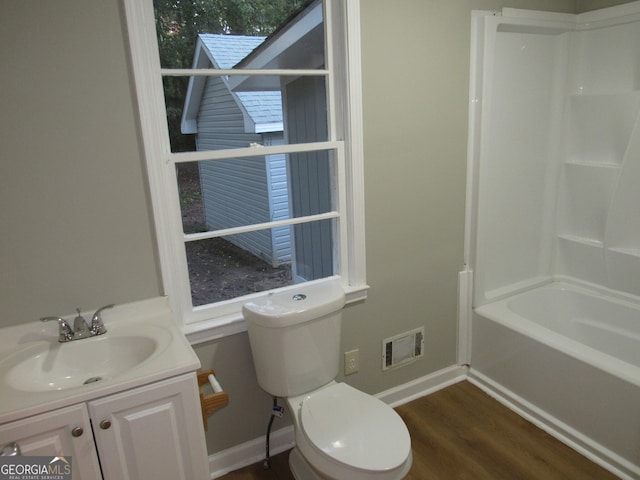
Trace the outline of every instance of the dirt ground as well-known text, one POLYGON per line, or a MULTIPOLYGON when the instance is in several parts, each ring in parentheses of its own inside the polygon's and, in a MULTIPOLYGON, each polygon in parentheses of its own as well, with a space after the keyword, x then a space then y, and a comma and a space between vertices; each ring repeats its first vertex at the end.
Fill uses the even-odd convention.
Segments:
MULTIPOLYGON (((255 292, 267 290, 290 284, 291 280, 290 265, 274 267, 259 258, 221 238, 215 238, 187 243, 186 247, 193 304, 196 306, 233 298, 255 292)), ((197 164, 180 164, 178 175, 184 232, 191 233, 206 231, 203 212, 197 164)))

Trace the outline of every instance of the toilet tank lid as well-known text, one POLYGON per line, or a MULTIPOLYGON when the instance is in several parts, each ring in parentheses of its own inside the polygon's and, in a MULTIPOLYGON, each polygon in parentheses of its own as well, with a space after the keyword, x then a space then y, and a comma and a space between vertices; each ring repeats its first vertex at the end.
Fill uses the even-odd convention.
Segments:
POLYGON ((306 284, 302 284, 297 288, 269 294, 255 299, 244 304, 242 310, 246 322, 274 328, 289 326, 309 321, 339 311, 345 305, 345 293, 337 280, 306 284))

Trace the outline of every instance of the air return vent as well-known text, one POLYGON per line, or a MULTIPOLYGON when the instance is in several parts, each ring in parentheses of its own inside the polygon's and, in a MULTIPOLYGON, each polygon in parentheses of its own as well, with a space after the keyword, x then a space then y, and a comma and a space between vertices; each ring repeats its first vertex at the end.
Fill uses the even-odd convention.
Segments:
POLYGON ((423 356, 424 344, 424 326, 420 328, 391 337, 383 340, 382 347, 382 369, 385 370, 405 365, 423 356))

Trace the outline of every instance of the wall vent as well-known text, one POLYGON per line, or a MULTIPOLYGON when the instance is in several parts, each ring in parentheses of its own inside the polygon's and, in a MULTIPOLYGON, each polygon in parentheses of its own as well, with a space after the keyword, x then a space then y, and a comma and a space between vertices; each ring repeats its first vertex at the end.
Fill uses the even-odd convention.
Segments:
POLYGON ((383 340, 382 347, 382 369, 385 370, 405 365, 423 356, 424 350, 424 326, 414 330, 397 335, 383 340))

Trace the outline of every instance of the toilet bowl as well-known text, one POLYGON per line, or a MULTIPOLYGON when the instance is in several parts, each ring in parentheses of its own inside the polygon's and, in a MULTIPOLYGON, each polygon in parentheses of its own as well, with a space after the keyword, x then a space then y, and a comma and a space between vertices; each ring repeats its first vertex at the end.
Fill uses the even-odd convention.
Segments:
POLYGON ((288 290, 257 298, 243 305, 243 315, 246 322, 258 383, 268 394, 285 399, 293 418, 296 443, 289 460, 291 470, 297 480, 333 479, 338 480, 401 480, 408 472, 412 463, 411 444, 408 430, 399 415, 390 407, 378 399, 343 383, 337 383, 334 378, 338 375, 342 310, 345 303, 344 291, 337 280, 304 284, 293 290, 288 290))
POLYGON ((293 416, 296 441, 296 447, 290 455, 290 467, 296 478, 300 480, 329 478, 334 479, 365 480, 373 479, 384 480, 398 480, 407 475, 412 463, 410 436, 404 423, 397 413, 385 403, 346 384, 333 382, 328 385, 309 393, 287 399, 287 404, 293 416))

